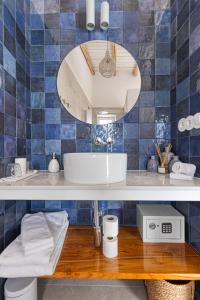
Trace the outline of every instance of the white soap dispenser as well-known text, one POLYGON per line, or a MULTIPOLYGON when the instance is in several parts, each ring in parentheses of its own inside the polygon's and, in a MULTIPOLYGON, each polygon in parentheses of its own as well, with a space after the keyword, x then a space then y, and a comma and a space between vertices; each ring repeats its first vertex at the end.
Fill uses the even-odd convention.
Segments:
POLYGON ((55 151, 52 156, 52 158, 49 163, 48 167, 48 171, 51 173, 56 173, 60 171, 60 167, 57 158, 56 160, 56 156, 55 151))

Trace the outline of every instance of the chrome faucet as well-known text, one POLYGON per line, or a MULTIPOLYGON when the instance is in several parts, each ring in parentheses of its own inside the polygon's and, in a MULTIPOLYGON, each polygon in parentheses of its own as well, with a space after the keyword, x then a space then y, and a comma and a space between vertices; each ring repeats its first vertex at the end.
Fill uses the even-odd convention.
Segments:
POLYGON ((102 138, 98 137, 96 137, 94 140, 95 145, 110 145, 115 143, 115 141, 112 137, 108 137, 105 142, 102 138))

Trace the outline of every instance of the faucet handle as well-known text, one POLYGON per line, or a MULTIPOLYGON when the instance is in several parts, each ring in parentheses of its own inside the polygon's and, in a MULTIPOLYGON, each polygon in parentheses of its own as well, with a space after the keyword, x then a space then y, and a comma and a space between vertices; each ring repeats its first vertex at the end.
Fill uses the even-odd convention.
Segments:
POLYGON ((96 137, 94 140, 95 145, 103 145, 104 144, 103 140, 99 137, 96 137))
POLYGON ((110 145, 115 143, 115 141, 112 137, 108 137, 106 141, 107 144, 110 145))

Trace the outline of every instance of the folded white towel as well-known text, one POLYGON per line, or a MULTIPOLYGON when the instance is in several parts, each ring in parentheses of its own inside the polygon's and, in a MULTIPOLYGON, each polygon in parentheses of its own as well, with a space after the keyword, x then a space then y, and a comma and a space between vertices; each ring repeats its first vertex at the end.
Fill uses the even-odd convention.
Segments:
POLYGON ((54 245, 54 241, 52 233, 49 227, 44 213, 40 212, 39 213, 31 214, 26 214, 23 218, 21 224, 21 240, 25 255, 28 255, 39 251, 46 250, 46 249, 50 251, 53 249, 54 245))
POLYGON ((25 255, 30 255, 39 252, 44 251, 48 253, 52 251, 53 248, 56 244, 60 234, 68 221, 68 215, 65 210, 60 212, 44 213, 38 213, 30 215, 30 214, 25 215, 22 220, 21 229, 21 239, 24 250, 25 255))
POLYGON ((39 170, 32 170, 34 171, 30 171, 24 175, 19 177, 17 176, 13 176, 5 177, 0 179, 0 183, 14 183, 24 179, 32 177, 39 172, 37 171, 39 170))
MULTIPOLYGON (((52 254, 55 250, 55 248, 59 245, 60 241, 61 238, 62 240, 63 233, 68 227, 69 223, 68 219, 65 219, 65 223, 63 223, 63 225, 58 227, 55 223, 52 222, 50 223, 53 234, 54 243, 55 247, 51 248, 44 248, 39 247, 41 250, 36 253, 30 253, 29 255, 25 255, 22 243, 22 237, 21 235, 16 238, 2 253, 0 256, 0 265, 8 266, 17 265, 21 267, 21 265, 31 265, 33 264, 38 265, 42 264, 41 265, 50 263, 51 258, 52 254)), ((65 211, 65 216, 66 218, 67 214, 65 211)), ((47 212, 46 216, 50 215, 47 212)))
POLYGON ((178 162, 177 162, 173 164, 172 169, 173 173, 180 174, 184 174, 190 176, 192 176, 193 177, 196 171, 196 166, 193 164, 178 162))
POLYGON ((193 180, 193 176, 182 174, 170 173, 170 177, 171 179, 182 180, 193 180))
MULTIPOLYGON (((56 246, 53 251, 49 262, 44 262, 40 264, 35 264, 33 261, 28 263, 21 263, 17 264, 17 260, 11 265, 4 265, 0 264, 0 277, 5 278, 10 278, 29 277, 33 277, 51 275, 54 273, 56 266, 60 256, 65 239, 65 236, 67 232, 68 224, 60 236, 60 238, 56 246)), ((21 252, 23 256, 23 250, 21 246, 21 252)), ((11 243, 15 243, 16 240, 11 243)), ((11 254, 14 255, 14 253, 11 254)))

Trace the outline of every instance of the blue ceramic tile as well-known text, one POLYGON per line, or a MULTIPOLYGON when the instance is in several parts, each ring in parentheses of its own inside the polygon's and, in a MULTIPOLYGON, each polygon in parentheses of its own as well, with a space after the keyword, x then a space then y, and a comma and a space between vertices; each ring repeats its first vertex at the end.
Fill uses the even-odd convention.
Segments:
POLYGON ((61 127, 61 139, 75 139, 76 133, 76 131, 75 124, 62 124, 61 127))
POLYGON ((154 10, 155 4, 154 6, 154 1, 152 0, 147 0, 149 1, 145 0, 140 0, 139 3, 139 9, 142 11, 147 11, 154 10))
POLYGON ((78 140, 80 139, 76 140, 77 150, 77 152, 91 152, 92 148, 92 145, 90 140, 78 140))
POLYGON ((32 124, 31 129, 31 133, 32 139, 44 139, 45 137, 45 132, 44 125, 42 124, 32 124))
POLYGON ((77 209, 66 208, 68 209, 66 210, 68 214, 69 218, 70 225, 71 224, 77 224, 77 209))
POLYGON ((153 139, 155 136, 155 124, 153 123, 142 123, 144 124, 140 124, 139 131, 140 129, 139 135, 141 139, 153 139))
POLYGON ((61 106, 61 102, 57 95, 58 94, 52 93, 46 93, 45 96, 45 107, 48 108, 59 108, 61 106))
POLYGON ((44 45, 44 31, 42 30, 32 30, 31 33, 31 41, 32 45, 44 45))
POLYGON ((0 157, 3 158, 4 156, 4 138, 1 134, 0 136, 0 157))
POLYGON ((44 209, 45 207, 45 201, 43 200, 32 200, 31 203, 31 209, 44 209))
POLYGON ((189 96, 189 92, 190 86, 189 80, 188 78, 186 79, 182 82, 177 85, 177 102, 179 102, 189 96))
POLYGON ((43 29, 44 27, 44 19, 43 15, 35 14, 31 14, 31 28, 34 29, 43 29))
POLYGON ((198 136, 193 136, 195 137, 191 137, 190 140, 190 155, 194 157, 196 156, 200 156, 200 137, 198 136))
POLYGON ((157 107, 162 106, 160 107, 166 106, 166 107, 170 106, 170 92, 168 91, 156 91, 155 96, 155 106, 157 107))
POLYGON ((143 91, 145 92, 140 92, 139 99, 139 106, 144 107, 149 107, 147 106, 151 107, 154 106, 155 96, 155 92, 153 91, 147 92, 143 91))
POLYGON ((51 140, 46 140, 45 143, 45 151, 46 155, 52 154, 54 152, 57 154, 61 154, 61 142, 62 141, 53 139, 51 140))
POLYGON ((62 201, 61 202, 61 208, 64 209, 72 209, 75 208, 73 209, 77 208, 78 201, 66 200, 62 201))
POLYGON ((170 75, 170 59, 161 58, 156 60, 156 66, 155 64, 156 70, 155 68, 156 75, 170 75))
POLYGON ((45 67, 45 76, 49 77, 50 76, 57 76, 57 74, 59 67, 59 62, 46 62, 45 67))
POLYGON ((62 140, 61 143, 61 153, 72 153, 76 152, 76 145, 75 140, 62 140))
POLYGON ((45 94, 41 92, 34 92, 36 93, 31 93, 31 107, 34 108, 44 108, 45 106, 45 94))
POLYGON ((54 45, 47 45, 49 46, 45 46, 45 61, 60 61, 60 46, 54 45))
POLYGON ((111 11, 110 14, 110 22, 109 27, 112 28, 122 28, 123 26, 123 12, 121 11, 111 11))
POLYGON ((134 107, 133 109, 124 116, 124 122, 127 123, 138 123, 139 117, 139 111, 137 107, 134 107))
POLYGON ((47 209, 47 211, 56 211, 61 210, 61 201, 57 201, 59 200, 55 201, 48 200, 46 201, 45 202, 45 209, 47 209))
POLYGON ((15 224, 16 220, 16 208, 14 204, 13 206, 12 206, 9 208, 5 210, 5 219, 4 224, 5 232, 6 232, 12 228, 15 224))
POLYGON ((124 148, 122 140, 121 142, 116 142, 112 145, 111 152, 116 153, 120 153, 124 152, 124 148))
POLYGON ((128 124, 124 124, 124 137, 125 139, 130 138, 138 138, 139 134, 139 129, 138 124, 132 124, 126 123, 128 124))
POLYGON ((158 139, 162 140, 166 140, 170 139, 171 128, 170 124, 168 124, 161 122, 163 123, 156 123, 155 126, 155 138, 158 139))
POLYGON ((56 124, 47 124, 45 128, 46 139, 60 139, 60 125, 56 124))
POLYGON ((120 201, 108 201, 107 204, 107 208, 110 209, 121 209, 122 207, 122 202, 120 201))
POLYGON ((140 108, 140 122, 143 123, 151 123, 155 121, 155 108, 153 107, 143 107, 145 108, 140 108))
POLYGON ((4 156, 7 157, 15 157, 16 155, 16 139, 15 137, 5 136, 4 137, 4 156))
POLYGON ((44 0, 31 0, 30 3, 30 11, 31 13, 40 14, 44 14, 44 0))
POLYGON ((31 46, 31 55, 32 61, 43 61, 44 59, 44 46, 31 46))
POLYGON ((136 209, 123 209, 123 225, 130 225, 128 226, 132 225, 130 226, 136 225, 136 209))
POLYGON ((4 98, 2 90, 0 90, 0 112, 4 112, 4 98))
POLYGON ((124 152, 131 154, 129 153, 131 153, 135 155, 136 157, 138 154, 139 147, 138 140, 139 139, 124 139, 124 152))
POLYGON ((59 45, 60 41, 60 31, 57 29, 51 29, 49 30, 45 30, 45 45, 59 45))
POLYGON ((91 209, 78 209, 77 212, 77 218, 78 224, 87 225, 91 225, 92 223, 92 216, 91 209))
POLYGON ((171 20, 171 14, 170 10, 158 10, 156 11, 155 12, 155 25, 169 25, 171 20))
POLYGON ((39 170, 45 170, 46 168, 46 160, 45 155, 31 155, 31 161, 34 169, 39 170))
POLYGON ((187 137, 183 137, 185 138, 179 138, 178 143, 178 150, 177 154, 178 153, 181 160, 185 161, 185 158, 189 156, 189 138, 187 137))
POLYGON ((15 35, 15 21, 12 15, 6 6, 5 4, 4 7, 4 23, 10 33, 14 38, 15 35))
POLYGON ((61 114, 61 112, 59 108, 47 108, 45 111, 45 123, 48 124, 60 124, 61 114))
POLYGON ((45 0, 44 3, 44 7, 45 13, 55 13, 60 12, 60 1, 58 0, 53 0, 55 1, 49 0, 45 0))
POLYGON ((37 79, 39 78, 33 78, 32 76, 31 81, 31 91, 34 92, 44 92, 44 88, 45 88, 44 84, 44 80, 43 78, 37 79))
POLYGON ((156 31, 156 38, 157 42, 169 42, 170 38, 170 27, 168 26, 157 26, 156 31))
POLYGON ((23 34, 25 34, 25 17, 24 13, 22 13, 18 8, 16 11, 16 22, 23 34))
POLYGON ((40 62, 33 62, 35 63, 31 63, 31 76, 33 77, 37 77, 41 78, 44 77, 44 64, 40 62))
POLYGON ((16 60, 13 56, 7 49, 7 48, 4 47, 4 53, 3 51, 4 57, 4 67, 7 72, 15 78, 16 76, 16 60))
POLYGON ((45 150, 44 152, 45 148, 45 144, 44 140, 38 140, 40 139, 34 140, 35 139, 31 140, 31 149, 32 155, 36 155, 34 154, 40 155, 44 154, 45 150))
POLYGON ((75 28, 76 25, 75 14, 73 13, 66 12, 68 13, 61 13, 60 16, 60 25, 61 29, 71 29, 75 28))
POLYGON ((48 93, 52 93, 56 92, 57 87, 57 83, 55 82, 57 82, 57 78, 55 77, 46 77, 45 82, 45 92, 48 93))
POLYGON ((60 26, 60 14, 58 13, 55 13, 51 14, 45 14, 44 16, 44 20, 45 28, 48 29, 56 29, 57 27, 57 30, 60 26))
POLYGON ((200 95, 199 93, 195 93, 197 94, 192 95, 190 99, 190 112, 193 116, 196 113, 200 112, 200 95))
POLYGON ((42 109, 33 109, 32 112, 32 123, 43 123, 45 118, 44 117, 44 110, 42 109))
POLYGON ((66 1, 64 0, 60 0, 60 8, 61 12, 69 12, 67 11, 73 12, 77 12, 78 10, 78 3, 79 5, 78 1, 70 0, 66 1))
POLYGON ((91 137, 91 125, 87 124, 77 124, 76 129, 76 138, 79 139, 84 139, 89 140, 91 137))

